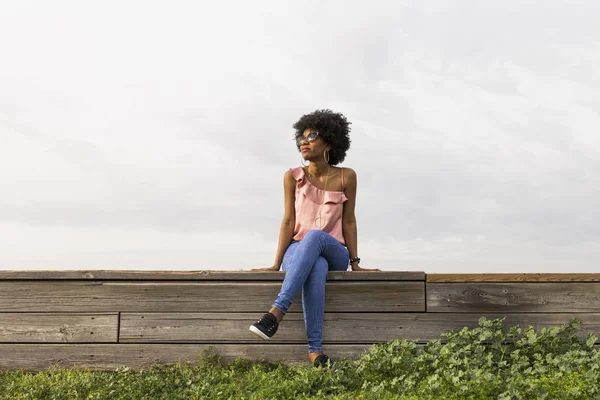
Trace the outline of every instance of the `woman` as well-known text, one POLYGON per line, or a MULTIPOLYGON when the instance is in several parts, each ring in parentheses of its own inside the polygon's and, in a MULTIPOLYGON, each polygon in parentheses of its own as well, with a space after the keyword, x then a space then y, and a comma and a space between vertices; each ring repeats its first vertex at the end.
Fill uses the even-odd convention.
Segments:
POLYGON ((281 267, 286 273, 281 290, 271 309, 256 323, 248 329, 265 340, 272 338, 292 302, 301 290, 310 361, 316 366, 330 365, 322 347, 322 332, 325 297, 325 285, 328 270, 345 271, 350 263, 352 271, 378 271, 380 270, 360 268, 357 247, 357 230, 355 217, 356 173, 350 168, 334 167, 343 161, 350 146, 349 123, 343 115, 329 110, 319 110, 303 116, 294 124, 296 143, 304 161, 309 161, 308 165, 290 169, 284 174, 285 212, 280 231, 278 248, 273 266, 252 271, 278 271, 281 267))

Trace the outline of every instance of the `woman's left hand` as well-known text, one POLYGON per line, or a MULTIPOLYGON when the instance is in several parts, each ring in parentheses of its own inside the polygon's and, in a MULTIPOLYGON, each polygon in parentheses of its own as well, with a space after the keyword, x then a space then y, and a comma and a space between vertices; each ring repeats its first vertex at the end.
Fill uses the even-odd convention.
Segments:
POLYGON ((356 267, 352 266, 352 271, 359 272, 381 272, 381 270, 379 269, 374 268, 372 269, 363 268, 357 265, 356 267))

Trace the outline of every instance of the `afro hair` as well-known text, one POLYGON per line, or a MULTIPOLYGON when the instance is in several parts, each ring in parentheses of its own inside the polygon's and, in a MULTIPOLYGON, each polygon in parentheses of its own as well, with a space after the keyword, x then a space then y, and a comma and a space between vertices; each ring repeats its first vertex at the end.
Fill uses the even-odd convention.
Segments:
POLYGON ((350 127, 350 123, 343 114, 334 112, 328 109, 322 109, 302 116, 293 126, 295 130, 295 140, 304 136, 305 129, 314 129, 318 131, 320 135, 331 148, 329 152, 329 165, 333 166, 343 162, 351 142, 349 137, 350 127))

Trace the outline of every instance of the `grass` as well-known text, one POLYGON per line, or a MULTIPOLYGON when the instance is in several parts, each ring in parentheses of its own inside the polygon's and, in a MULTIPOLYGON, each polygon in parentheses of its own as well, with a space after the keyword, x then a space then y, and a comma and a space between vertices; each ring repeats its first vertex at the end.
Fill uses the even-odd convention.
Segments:
POLYGON ((539 399, 600 399, 600 353, 593 347, 597 337, 589 333, 586 338, 579 334, 580 322, 574 318, 567 324, 536 332, 533 328, 505 327, 501 319, 491 321, 481 317, 478 328, 455 330, 442 335, 443 340, 433 340, 422 346, 402 338, 373 346, 358 359, 337 361, 331 370, 239 359, 230 363, 223 363, 217 354, 203 353, 196 364, 159 365, 137 372, 123 366, 113 371, 93 371, 75 368, 53 368, 36 373, 13 371, 0 374, 0 398, 13 400, 30 399, 309 399, 539 399))

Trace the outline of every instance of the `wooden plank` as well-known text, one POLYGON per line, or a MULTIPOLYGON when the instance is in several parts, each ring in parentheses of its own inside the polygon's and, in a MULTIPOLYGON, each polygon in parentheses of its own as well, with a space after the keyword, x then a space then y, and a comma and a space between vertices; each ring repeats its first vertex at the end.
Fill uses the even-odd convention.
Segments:
POLYGON ((95 313, 0 313, 0 342, 27 343, 37 343, 41 342, 50 343, 74 343, 78 342, 117 343, 119 317, 117 313, 107 313, 103 314, 95 313))
POLYGON ((491 273, 469 274, 447 274, 435 273, 426 275, 426 281, 433 283, 490 282, 600 282, 600 273, 509 273, 491 273))
MULTIPOLYGON (((440 338, 442 333, 465 327, 477 328, 479 317, 484 316, 490 320, 506 316, 505 326, 519 325, 524 329, 531 324, 536 330, 566 323, 572 318, 574 314, 500 314, 488 313, 484 315, 453 313, 326 313, 324 317, 323 339, 325 344, 382 342, 402 337, 412 341, 418 339, 423 342, 440 338)), ((203 313, 122 313, 121 318, 120 342, 132 343, 183 342, 226 343, 265 343, 247 330, 257 319, 260 315, 233 313, 207 314, 203 313)), ((303 315, 299 313, 288 313, 280 325, 276 335, 269 343, 307 343, 303 315)), ((586 313, 575 316, 581 321, 581 332, 583 336, 592 331, 600 338, 600 313, 586 313)))
MULTIPOLYGON (((136 343, 157 342, 253 343, 263 343, 265 342, 247 330, 262 314, 221 313, 217 314, 191 313, 122 313, 121 320, 120 342, 136 343)), ((324 343, 370 343, 389 340, 397 337, 402 328, 403 317, 408 318, 407 314, 357 313, 330 313, 324 315, 324 343)), ((303 315, 299 313, 288 313, 280 326, 276 335, 271 342, 282 343, 307 343, 303 315)))
POLYGON ((600 284, 592 282, 583 283, 577 282, 570 283, 564 282, 549 283, 539 282, 537 283, 427 283, 426 292, 427 312, 454 312, 477 313, 493 312, 516 313, 534 312, 569 313, 596 312, 600 311, 600 284))
MULTIPOLYGON (((51 366, 88 368, 92 370, 112 370, 125 365, 136 371, 160 364, 171 364, 181 362, 197 363, 204 351, 215 351, 220 355, 223 362, 230 362, 239 357, 254 359, 263 359, 273 362, 283 360, 288 364, 300 364, 309 365, 306 345, 232 344, 219 344, 215 345, 201 344, 0 344, 0 371, 23 369, 28 372, 43 371, 51 366)), ((335 360, 357 357, 370 346, 369 345, 331 345, 326 348, 327 354, 335 360)))
MULTIPOLYGON (((204 351, 219 353, 223 363, 232 362, 239 357, 274 362, 282 361, 289 364, 309 365, 306 345, 288 344, 218 344, 214 345, 200 344, 120 344, 0 344, 0 372, 5 371, 22 369, 27 372, 43 371, 52 366, 62 368, 75 367, 97 371, 112 371, 121 366, 127 366, 134 371, 151 368, 153 365, 182 363, 197 364, 204 351)), ((324 350, 334 360, 357 358, 371 347, 365 344, 355 345, 339 344, 326 346, 324 350)), ((596 351, 600 350, 600 346, 595 346, 596 351)))
MULTIPOLYGON (((282 281, 286 272, 219 271, 208 270, 194 271, 160 271, 126 270, 14 270, 1 270, 0 275, 0 280, 133 280, 140 281, 144 280, 159 281, 185 281, 189 280, 194 281, 282 281)), ((425 281, 425 275, 424 271, 392 271, 372 272, 330 271, 327 280, 362 281, 425 281)))
MULTIPOLYGON (((0 309, 9 312, 77 312, 83 310, 95 312, 266 312, 276 298, 281 286, 281 282, 135 282, 71 281, 2 281, 0 285, 0 309)), ((402 281, 382 282, 328 282, 326 290, 326 312, 388 312, 425 311, 425 301, 424 282, 406 282, 402 281)), ((301 311, 300 294, 289 311, 301 311)))

